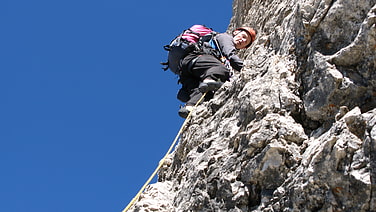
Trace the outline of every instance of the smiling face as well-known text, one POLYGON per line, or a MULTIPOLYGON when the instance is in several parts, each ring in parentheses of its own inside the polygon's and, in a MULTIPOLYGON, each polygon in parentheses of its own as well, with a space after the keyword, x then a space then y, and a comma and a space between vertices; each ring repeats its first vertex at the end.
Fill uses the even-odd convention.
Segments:
POLYGON ((235 33, 234 34, 233 41, 236 49, 242 49, 248 47, 252 40, 251 36, 245 31, 243 30, 237 30, 233 32, 235 33))

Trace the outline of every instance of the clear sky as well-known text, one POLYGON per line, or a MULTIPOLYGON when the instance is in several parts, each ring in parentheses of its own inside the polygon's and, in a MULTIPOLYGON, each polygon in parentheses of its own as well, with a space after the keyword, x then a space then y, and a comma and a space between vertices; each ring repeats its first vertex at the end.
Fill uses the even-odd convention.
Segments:
POLYGON ((232 14, 232 0, 193 0, 187 1, 165 0, 147 0, 141 1, 119 0, 1 0, 0 5, 0 167, 0 212, 99 212, 122 211, 150 176, 170 146, 183 121, 176 113, 181 103, 175 98, 178 88, 176 76, 170 72, 164 72, 159 63, 166 60, 167 53, 162 47, 184 29, 194 24, 204 24, 220 32, 226 31, 232 14))

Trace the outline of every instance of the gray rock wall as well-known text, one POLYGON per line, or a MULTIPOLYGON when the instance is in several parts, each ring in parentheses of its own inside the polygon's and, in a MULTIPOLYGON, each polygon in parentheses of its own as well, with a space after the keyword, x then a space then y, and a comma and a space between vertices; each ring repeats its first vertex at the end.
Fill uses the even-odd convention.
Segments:
POLYGON ((129 211, 310 211, 376 211, 376 48, 376 0, 233 0, 233 17, 229 26, 229 31, 239 26, 248 25, 257 29, 258 37, 252 47, 240 53, 245 60, 246 67, 238 73, 217 92, 214 98, 198 107, 182 136, 178 145, 159 173, 159 182, 148 187, 129 211))

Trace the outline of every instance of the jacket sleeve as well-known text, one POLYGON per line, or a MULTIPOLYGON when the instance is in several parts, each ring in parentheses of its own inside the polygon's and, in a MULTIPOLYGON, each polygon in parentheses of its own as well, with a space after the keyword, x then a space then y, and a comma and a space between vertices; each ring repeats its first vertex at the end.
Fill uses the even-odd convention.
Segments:
POLYGON ((229 60, 231 67, 237 71, 240 71, 243 66, 243 61, 236 55, 237 51, 234 45, 232 36, 226 33, 220 33, 222 34, 218 34, 215 38, 217 41, 218 47, 223 55, 224 56, 229 60))

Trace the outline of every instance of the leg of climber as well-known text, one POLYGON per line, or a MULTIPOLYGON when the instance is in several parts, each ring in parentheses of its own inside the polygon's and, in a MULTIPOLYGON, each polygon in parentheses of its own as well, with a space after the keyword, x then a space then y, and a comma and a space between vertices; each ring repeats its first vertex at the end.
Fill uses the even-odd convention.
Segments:
POLYGON ((230 73, 229 71, 218 59, 211 55, 202 55, 201 57, 200 55, 192 66, 192 70, 191 71, 192 75, 196 76, 196 77, 200 78, 201 82, 199 85, 199 88, 200 92, 205 93, 209 91, 214 91, 220 88, 223 83, 229 79, 230 73))
POLYGON ((198 101, 199 101, 203 94, 197 89, 199 88, 194 88, 196 89, 193 89, 190 95, 190 99, 186 102, 185 106, 180 108, 178 112, 179 116, 183 117, 181 118, 186 118, 189 114, 194 108, 194 107, 198 101))
POLYGON ((182 73, 180 77, 180 81, 185 89, 189 92, 189 97, 187 101, 185 106, 180 108, 179 112, 178 112, 181 117, 186 118, 203 94, 208 92, 212 94, 211 92, 219 89, 224 82, 229 79, 230 74, 229 71, 218 59, 211 55, 202 55, 198 56, 196 55, 194 59, 190 58, 183 61, 182 66, 182 73))
POLYGON ((188 95, 184 102, 186 103, 185 106, 180 108, 178 112, 179 116, 183 117, 181 118, 186 118, 188 115, 193 109, 196 104, 203 94, 197 88, 200 82, 200 79, 186 73, 182 75, 181 75, 179 80, 182 85, 182 89, 186 90, 186 95, 188 95))

